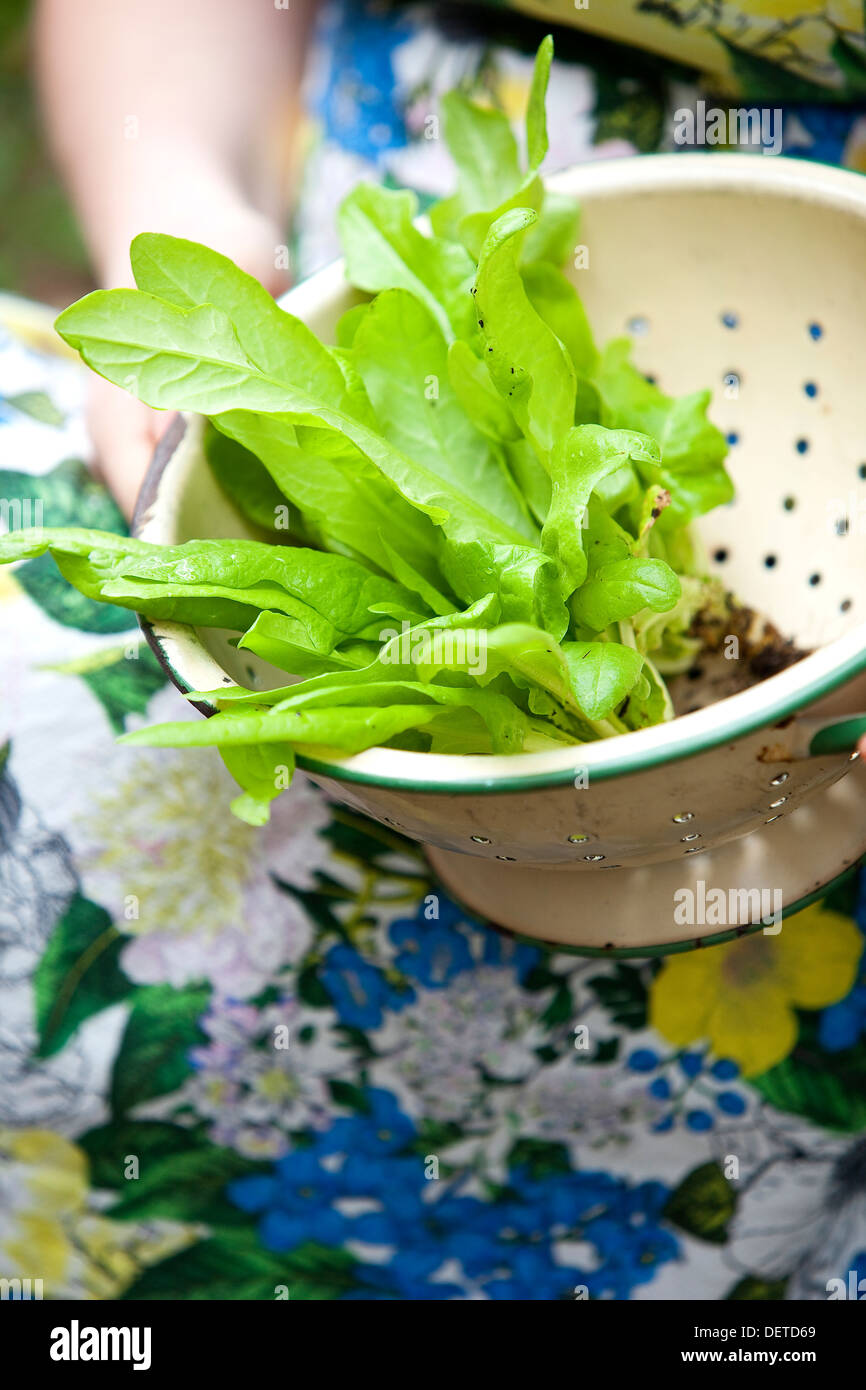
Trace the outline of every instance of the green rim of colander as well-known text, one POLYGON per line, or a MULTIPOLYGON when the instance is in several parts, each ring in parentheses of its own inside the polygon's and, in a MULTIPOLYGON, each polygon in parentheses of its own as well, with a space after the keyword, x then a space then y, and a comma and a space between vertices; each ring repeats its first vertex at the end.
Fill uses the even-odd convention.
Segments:
MULTIPOLYGON (((592 783, 647 770, 664 763, 685 759, 777 723, 831 692, 866 669, 866 651, 865 647, 828 673, 807 683, 796 692, 775 702, 767 709, 747 714, 669 747, 616 751, 612 746, 620 740, 608 740, 612 755, 606 764, 589 770, 592 783)), ((584 766, 579 760, 579 751, 587 745, 577 745, 575 766, 551 772, 500 778, 477 778, 452 781, 433 781, 363 772, 311 757, 299 756, 296 763, 306 771, 343 781, 389 789, 448 795, 511 793, 573 784, 576 768, 584 766)), ((810 755, 853 752, 856 739, 866 731, 863 718, 850 720, 822 731, 813 740, 810 755), (851 726, 850 737, 835 736, 835 729, 851 726), (816 742, 826 738, 827 746, 815 747, 816 742)))
MULTIPOLYGON (((613 753, 606 764, 590 770, 593 783, 648 770, 664 763, 683 760, 763 728, 769 728, 866 670, 866 646, 831 671, 811 681, 792 694, 755 713, 746 715, 670 746, 619 752, 614 747, 621 739, 605 741, 613 753)), ((523 792, 573 784, 576 769, 582 767, 578 752, 588 745, 575 745, 575 766, 550 772, 499 778, 475 778, 450 781, 432 781, 404 776, 390 776, 352 769, 333 762, 302 755, 297 756, 297 764, 302 770, 340 782, 433 795, 469 795, 523 792)), ((858 738, 866 732, 866 720, 861 716, 838 722, 820 731, 811 742, 809 756, 851 753, 858 738)), ((162 667, 181 691, 188 693, 192 688, 168 659, 151 623, 139 614, 140 628, 162 667)), ((193 705, 207 716, 215 712, 212 706, 194 700, 193 705)), ((621 735, 625 742, 636 735, 621 735)))

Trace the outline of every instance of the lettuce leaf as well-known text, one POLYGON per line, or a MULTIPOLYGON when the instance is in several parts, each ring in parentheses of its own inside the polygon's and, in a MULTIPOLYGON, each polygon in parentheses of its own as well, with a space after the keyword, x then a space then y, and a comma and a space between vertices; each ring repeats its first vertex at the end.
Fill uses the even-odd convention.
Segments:
POLYGON ((553 48, 546 38, 538 51, 526 114, 524 160, 506 113, 455 91, 442 100, 443 130, 457 170, 457 190, 430 210, 431 235, 411 193, 361 183, 342 201, 339 218, 348 280, 365 299, 342 315, 333 346, 275 303, 260 285, 219 253, 180 238, 143 233, 130 248, 136 289, 93 292, 58 316, 57 330, 94 370, 157 409, 196 411, 207 417, 206 452, 218 485, 268 541, 216 539, 165 547, 79 528, 13 533, 0 537, 0 564, 52 554, 65 577, 87 596, 133 608, 154 621, 170 620, 237 633, 230 641, 287 674, 279 689, 257 691, 230 685, 202 694, 217 710, 211 719, 136 731, 127 743, 218 747, 241 790, 232 810, 261 825, 299 755, 351 753, 380 744, 457 753, 500 753, 577 744, 669 719, 673 711, 664 678, 694 657, 693 618, 708 603, 720 604, 689 523, 732 495, 722 434, 707 420, 708 392, 669 398, 636 371, 625 340, 597 347, 573 281, 562 271, 577 238, 577 206, 545 188, 540 171, 548 150, 545 106, 553 48))

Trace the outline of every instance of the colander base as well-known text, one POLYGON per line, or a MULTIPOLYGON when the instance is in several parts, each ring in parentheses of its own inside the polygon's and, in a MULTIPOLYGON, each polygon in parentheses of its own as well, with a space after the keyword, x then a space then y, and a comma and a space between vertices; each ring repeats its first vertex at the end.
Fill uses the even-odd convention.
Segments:
POLYGON ((698 856, 645 866, 594 872, 525 868, 429 847, 427 853, 436 875, 455 900, 505 930, 584 954, 626 957, 666 954, 716 944, 753 931, 778 932, 782 918, 806 906, 866 859, 866 770, 861 761, 842 780, 778 822, 698 856))

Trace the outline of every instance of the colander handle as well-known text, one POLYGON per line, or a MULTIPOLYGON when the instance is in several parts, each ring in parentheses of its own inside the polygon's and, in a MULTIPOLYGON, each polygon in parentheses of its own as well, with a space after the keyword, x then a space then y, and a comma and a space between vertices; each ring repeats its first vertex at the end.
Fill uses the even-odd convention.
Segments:
POLYGON ((795 742, 801 746, 805 743, 806 751, 799 756, 814 756, 855 752, 858 741, 866 737, 866 713, 827 720, 816 719, 799 721, 799 736, 795 742))

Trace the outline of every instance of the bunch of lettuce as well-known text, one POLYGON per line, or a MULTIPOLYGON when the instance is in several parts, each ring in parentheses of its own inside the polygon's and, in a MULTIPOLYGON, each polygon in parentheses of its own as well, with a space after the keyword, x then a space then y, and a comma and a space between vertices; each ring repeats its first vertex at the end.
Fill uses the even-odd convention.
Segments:
POLYGON ((171 723, 125 736, 128 743, 216 746, 243 790, 233 809, 249 821, 262 822, 298 750, 356 752, 376 744, 451 753, 516 753, 614 736, 673 716, 664 676, 690 666, 697 645, 687 633, 709 590, 688 527, 693 518, 732 498, 722 434, 706 419, 708 391, 671 400, 632 367, 626 339, 596 348, 577 293, 560 269, 577 242, 577 207, 545 189, 539 171, 548 146, 544 111, 552 42, 539 49, 526 119, 524 161, 505 115, 453 91, 442 102, 443 131, 458 171, 457 192, 429 209, 429 233, 418 226, 412 193, 360 184, 339 211, 347 278, 364 296, 337 325, 337 346, 327 346, 230 261, 203 246, 163 235, 141 234, 131 246, 137 288, 92 293, 59 315, 57 329, 94 370, 156 408, 200 412, 211 422, 209 455, 217 478, 251 520, 271 531, 267 540, 197 540, 171 548, 81 529, 16 532, 0 540, 0 561, 52 553, 65 577, 86 595, 134 609, 147 618, 233 630, 240 646, 302 680, 267 692, 228 687, 204 694, 219 709, 208 721, 171 723), (291 517, 292 535, 274 529, 279 512, 291 517))

